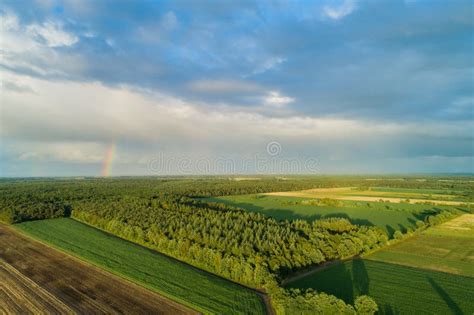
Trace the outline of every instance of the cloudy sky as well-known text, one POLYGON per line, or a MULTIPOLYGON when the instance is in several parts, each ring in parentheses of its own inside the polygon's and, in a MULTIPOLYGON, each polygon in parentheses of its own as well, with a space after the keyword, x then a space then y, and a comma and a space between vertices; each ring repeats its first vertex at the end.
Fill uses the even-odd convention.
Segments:
POLYGON ((474 172, 474 59, 473 3, 468 1, 378 1, 335 0, 307 1, 133 1, 41 0, 31 1, 3 0, 0 5, 0 176, 135 175, 185 173, 223 173, 214 165, 220 161, 233 161, 234 167, 226 172, 247 173, 285 172, 340 173, 474 172), (278 163, 284 161, 298 164, 295 169, 282 170, 278 163))

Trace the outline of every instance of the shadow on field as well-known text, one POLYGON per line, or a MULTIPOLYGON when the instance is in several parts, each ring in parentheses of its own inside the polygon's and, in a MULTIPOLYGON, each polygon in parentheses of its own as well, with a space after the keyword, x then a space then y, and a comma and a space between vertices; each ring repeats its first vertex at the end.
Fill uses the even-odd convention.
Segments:
POLYGON ((388 304, 384 304, 382 305, 378 305, 379 307, 379 314, 388 315, 397 315, 401 314, 399 310, 395 307, 392 305, 388 304))
POLYGON ((318 292, 323 292, 334 295, 340 298, 346 302, 353 304, 355 299, 354 292, 353 282, 351 272, 347 267, 346 263, 340 262, 333 266, 334 267, 329 267, 330 269, 327 275, 328 277, 319 283, 315 287, 318 292))
POLYGON ((333 295, 343 300, 347 303, 353 304, 357 296, 364 295, 369 295, 370 278, 363 259, 359 258, 352 259, 354 260, 343 262, 339 261, 335 262, 323 270, 322 270, 316 275, 306 278, 306 281, 299 282, 297 286, 293 288, 306 289, 311 288, 319 292, 322 292, 333 295))
POLYGON ((457 304, 442 287, 435 282, 431 277, 427 277, 428 281, 432 287, 445 302, 453 313, 453 314, 460 315, 464 314, 457 304))
MULTIPOLYGON (((318 214, 307 215, 298 213, 293 210, 286 208, 283 204, 281 208, 277 205, 273 208, 266 208, 250 202, 242 202, 226 200, 212 200, 210 201, 226 204, 235 207, 241 208, 251 212, 254 212, 269 216, 281 221, 288 220, 304 220, 310 222, 320 219, 331 218, 343 218, 348 220, 353 224, 364 226, 376 226, 370 220, 363 218, 352 218, 347 213, 341 212, 336 212, 324 215, 318 214)), ((394 233, 398 230, 405 234, 409 229, 417 229, 416 221, 420 221, 425 222, 426 218, 432 215, 436 215, 443 211, 441 208, 430 205, 406 205, 409 206, 417 206, 416 210, 405 209, 404 204, 390 204, 392 211, 409 211, 412 215, 406 218, 407 222, 403 224, 400 223, 386 224, 385 229, 389 238, 393 238, 394 233)), ((265 199, 265 196, 259 196, 255 199, 265 199)), ((337 209, 330 207, 333 210, 337 211, 337 209)))
POLYGON ((364 262, 363 259, 354 259, 352 262, 352 267, 354 286, 355 295, 357 296, 362 295, 368 295, 369 293, 369 287, 370 281, 368 273, 364 262))
POLYGON ((399 229, 402 233, 406 233, 407 232, 407 228, 403 225, 399 223, 398 225, 399 229))
POLYGON ((249 203, 236 202, 234 203, 226 203, 226 204, 248 210, 249 211, 258 213, 275 218, 277 220, 305 220, 309 222, 320 219, 331 218, 343 218, 349 220, 352 224, 368 226, 375 226, 372 222, 366 219, 352 218, 345 213, 340 212, 323 215, 318 214, 310 215, 305 215, 299 214, 294 211, 287 209, 277 208, 273 208, 269 209, 249 203))
POLYGON ((394 233, 395 233, 396 230, 391 226, 389 225, 384 226, 386 227, 387 233, 390 239, 391 238, 392 238, 394 233))
MULTIPOLYGON (((290 287, 296 288, 304 290, 310 288, 314 289, 318 292, 322 292, 333 295, 345 301, 345 302, 353 305, 357 297, 363 295, 370 295, 376 292, 371 292, 370 287, 371 285, 370 264, 368 269, 366 264, 371 263, 361 258, 356 258, 352 260, 344 262, 337 262, 328 267, 317 272, 317 273, 297 281, 298 284, 290 287)), ((388 298, 385 303, 375 300, 378 304, 379 310, 378 314, 395 315, 401 314, 400 309, 388 298)))
POLYGON ((407 221, 413 226, 411 227, 416 227, 416 221, 412 218, 407 218, 407 221))

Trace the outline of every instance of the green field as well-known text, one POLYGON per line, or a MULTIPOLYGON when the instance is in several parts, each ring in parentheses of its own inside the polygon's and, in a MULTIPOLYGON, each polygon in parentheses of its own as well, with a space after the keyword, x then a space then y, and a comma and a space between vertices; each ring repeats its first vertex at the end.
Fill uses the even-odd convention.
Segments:
POLYGON ((432 227, 421 233, 401 242, 372 254, 367 257, 369 259, 417 267, 442 271, 474 277, 474 215, 470 214, 465 214, 438 226, 432 227))
POLYGON ((228 314, 244 313, 249 314, 265 314, 265 309, 259 296, 250 290, 233 283, 193 268, 153 251, 123 240, 71 219, 62 218, 37 221, 32 221, 14 225, 20 230, 33 237, 100 267, 147 287, 175 300, 205 313, 228 314))
POLYGON ((352 304, 355 298, 360 295, 367 294, 375 299, 382 314, 472 314, 474 310, 474 278, 386 263, 368 260, 356 259, 343 263, 338 263, 313 274, 290 283, 287 287, 303 289, 312 288, 318 291, 332 294, 352 304))
POLYGON ((208 201, 218 202, 271 216, 278 220, 288 220, 301 219, 310 221, 322 218, 335 217, 340 217, 349 219, 353 223, 362 225, 377 226, 386 231, 390 237, 397 230, 405 232, 407 228, 416 228, 416 220, 422 220, 434 210, 448 207, 446 206, 438 206, 414 204, 374 202, 352 201, 337 201, 339 206, 318 206, 304 203, 307 201, 311 201, 312 199, 298 197, 288 197, 268 195, 237 195, 229 196, 204 199, 208 201))

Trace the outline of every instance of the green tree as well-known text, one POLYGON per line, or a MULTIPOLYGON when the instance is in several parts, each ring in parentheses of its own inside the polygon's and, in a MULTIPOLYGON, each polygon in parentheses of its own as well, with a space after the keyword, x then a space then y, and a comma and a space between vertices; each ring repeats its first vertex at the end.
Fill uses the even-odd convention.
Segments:
POLYGON ((404 235, 403 237, 403 233, 398 230, 394 232, 393 237, 398 240, 399 240, 403 239, 404 235))
POLYGON ((378 307, 375 301, 370 297, 366 295, 362 295, 362 296, 357 297, 355 301, 355 307, 357 314, 366 315, 371 315, 375 314, 378 310, 378 307))

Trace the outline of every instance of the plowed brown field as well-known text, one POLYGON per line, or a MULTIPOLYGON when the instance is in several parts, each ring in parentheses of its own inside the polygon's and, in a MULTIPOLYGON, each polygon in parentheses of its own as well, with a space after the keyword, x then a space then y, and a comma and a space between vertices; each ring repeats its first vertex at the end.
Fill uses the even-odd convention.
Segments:
POLYGON ((136 314, 150 313, 159 314, 196 314, 196 312, 164 297, 67 255, 31 239, 4 225, 0 225, 0 313, 13 314, 43 313, 56 314, 90 313, 99 314, 115 314, 119 313, 136 314))

